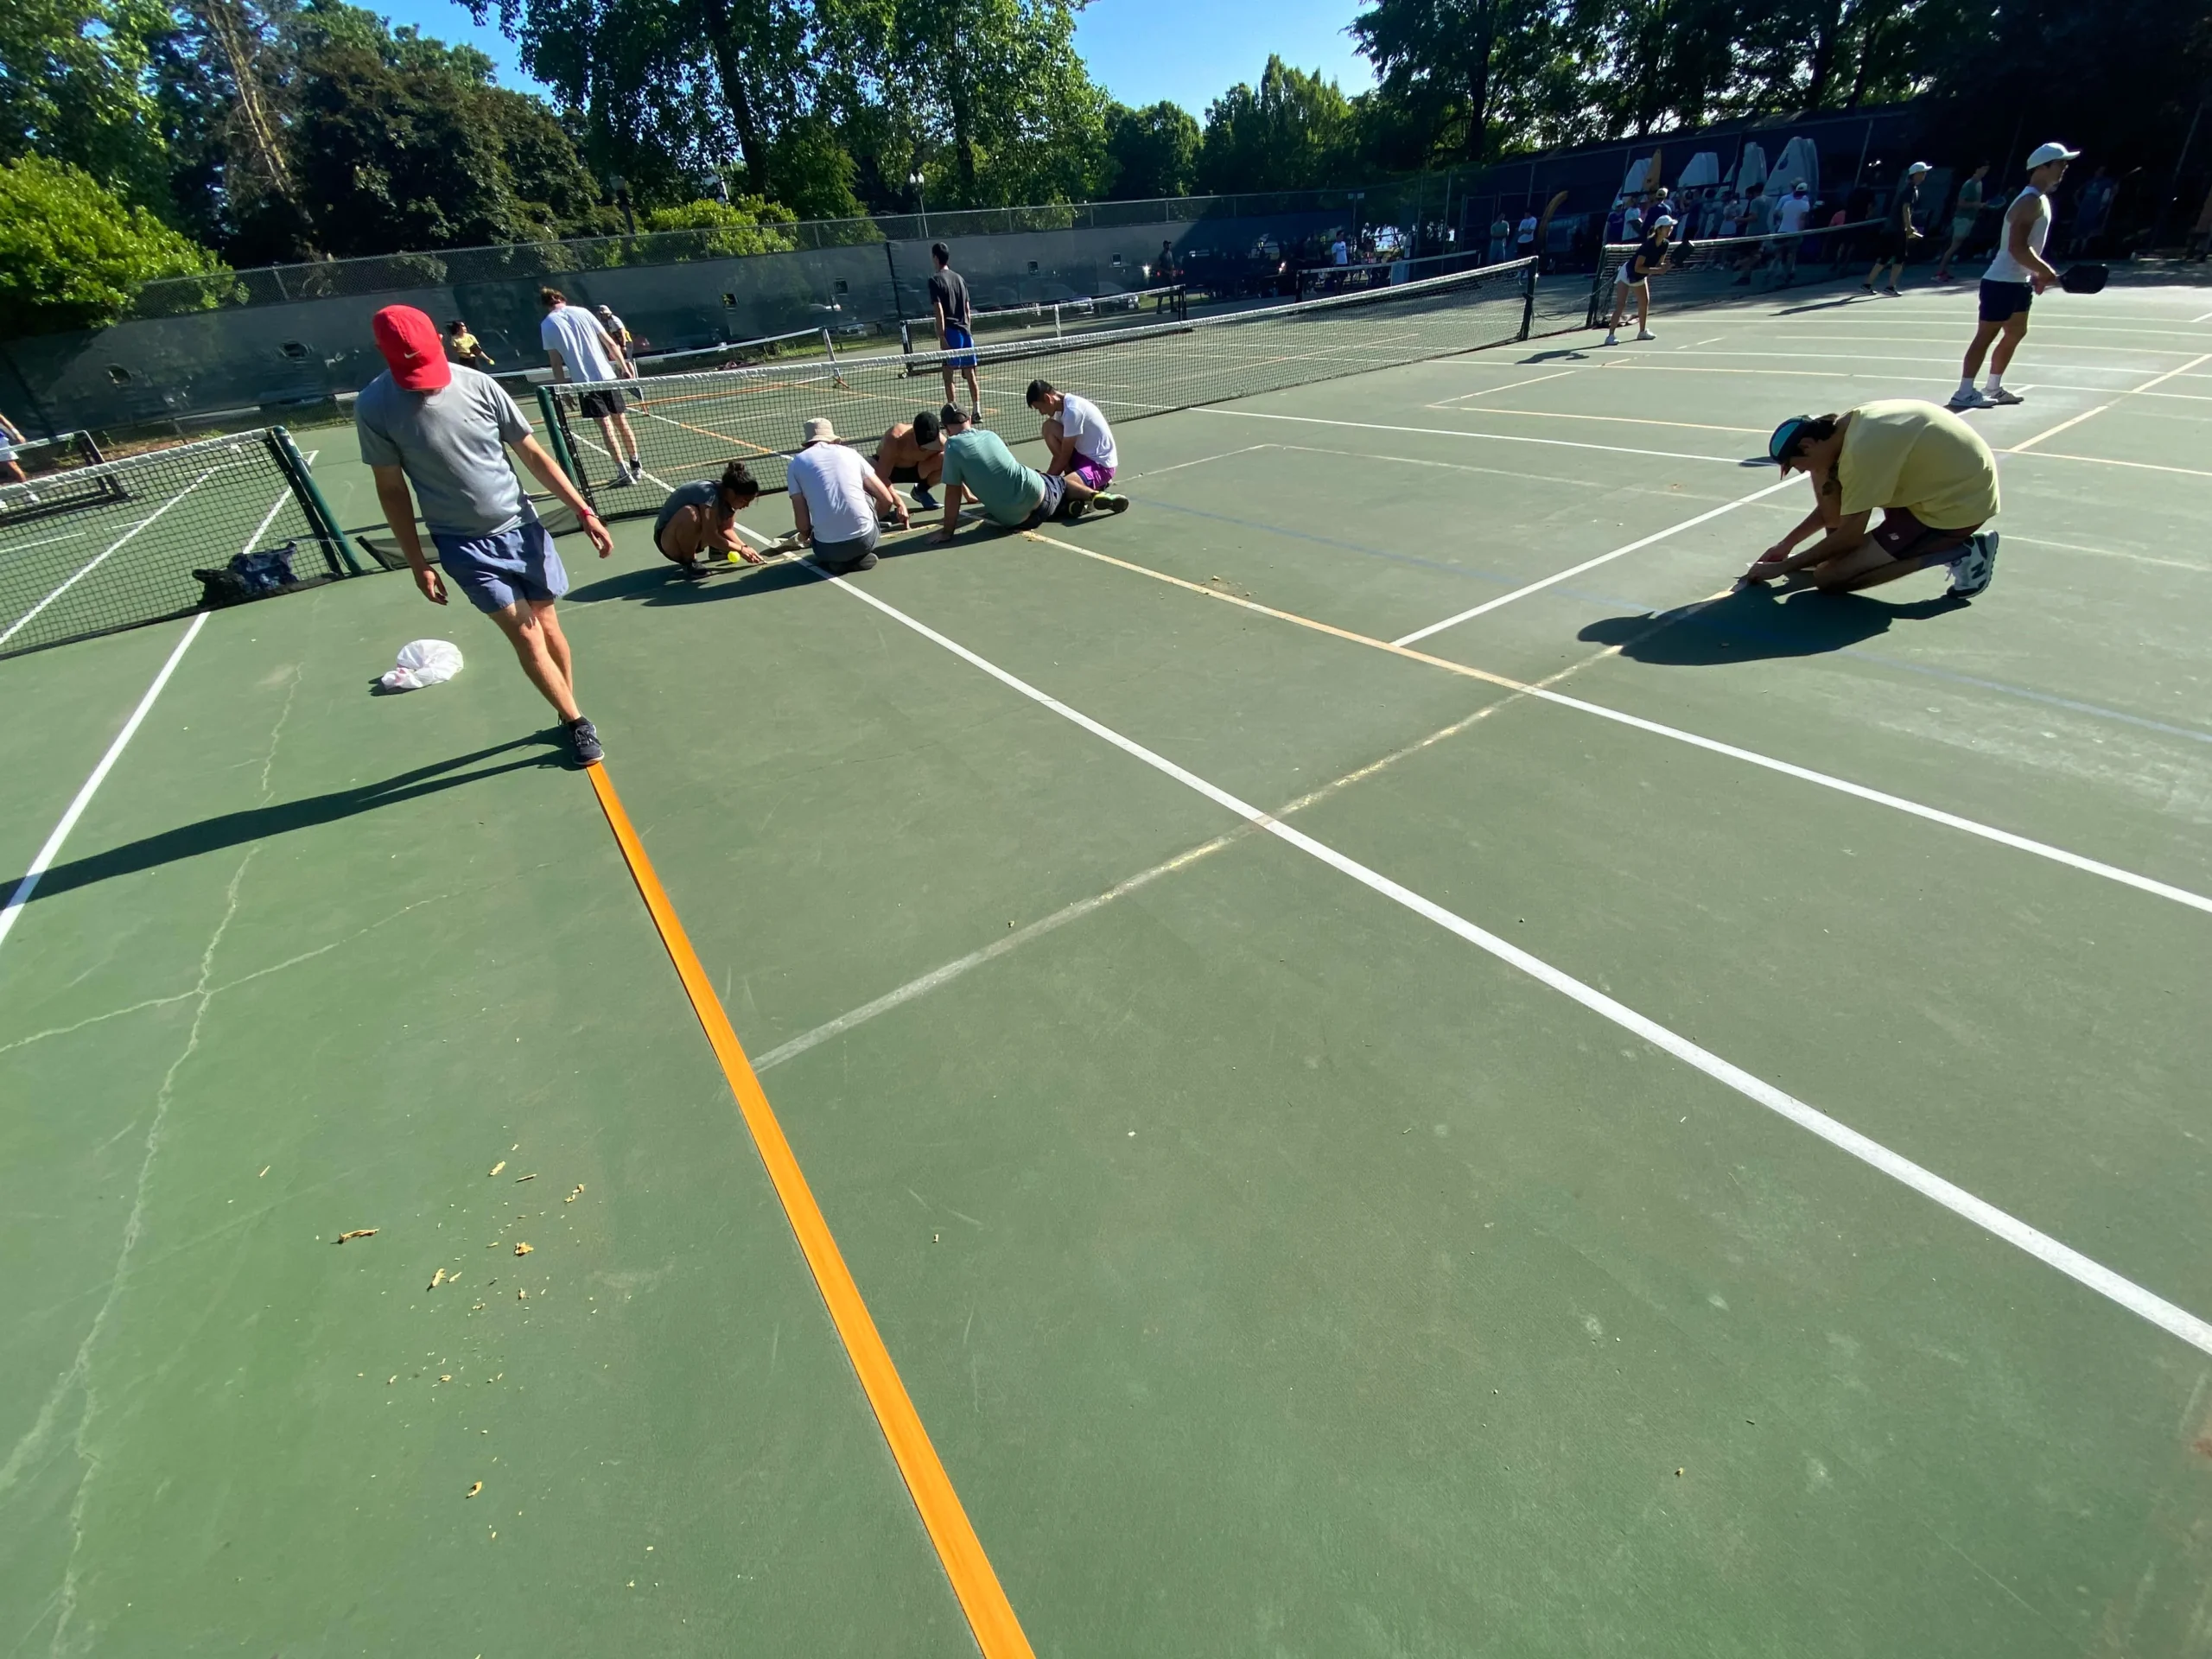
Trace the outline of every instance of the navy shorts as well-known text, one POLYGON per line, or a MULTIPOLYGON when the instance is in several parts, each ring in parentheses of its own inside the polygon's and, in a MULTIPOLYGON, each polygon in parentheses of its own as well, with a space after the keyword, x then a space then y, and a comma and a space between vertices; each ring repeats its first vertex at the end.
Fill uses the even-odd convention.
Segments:
POLYGON ((946 355, 944 360, 945 367, 956 369, 974 369, 977 362, 973 348, 975 343, 972 334, 964 325, 948 321, 945 326, 942 345, 946 355))
POLYGON ((479 610, 491 615, 520 601, 550 602, 569 591, 569 580, 543 523, 532 518, 509 530, 489 536, 466 539, 432 532, 446 575, 479 610))
POLYGON ((2001 323, 2030 310, 2034 296, 2032 286, 2027 283, 1993 281, 1985 278, 1980 284, 1979 315, 1980 321, 2001 323))

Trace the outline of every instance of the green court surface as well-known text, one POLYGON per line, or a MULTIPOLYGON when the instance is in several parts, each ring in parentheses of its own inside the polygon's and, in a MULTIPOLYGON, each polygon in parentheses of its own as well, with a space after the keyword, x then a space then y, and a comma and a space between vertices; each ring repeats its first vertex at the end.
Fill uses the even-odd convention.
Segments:
MULTIPOLYGON (((2029 401, 1970 416, 2001 453, 2003 555, 1986 595, 1948 602, 1936 573, 1848 598, 1726 590, 1810 501, 1751 458, 1780 416, 1950 391, 1971 290, 1846 303, 1811 294, 1656 318, 1657 341, 1604 351, 1581 333, 1129 423, 1119 434, 1132 512, 1021 537, 905 537, 874 571, 833 583, 796 564, 680 581, 629 521, 606 563, 570 537, 567 626, 617 790, 1030 1649, 1041 1655, 2181 1655, 2212 1653, 2212 687, 2206 677, 2212 297, 2149 284, 2044 301, 2009 382, 2029 401)), ((490 626, 388 575, 0 661, 9 722, 0 862, 13 877, 82 809, 0 944, 0 1231, 10 1273, 0 1380, 0 1653, 961 1654, 978 1642, 878 1413, 601 804, 490 626), (461 645, 456 682, 400 697, 370 683, 417 635, 461 645)), ((375 512, 344 431, 299 435, 343 524, 375 512)))

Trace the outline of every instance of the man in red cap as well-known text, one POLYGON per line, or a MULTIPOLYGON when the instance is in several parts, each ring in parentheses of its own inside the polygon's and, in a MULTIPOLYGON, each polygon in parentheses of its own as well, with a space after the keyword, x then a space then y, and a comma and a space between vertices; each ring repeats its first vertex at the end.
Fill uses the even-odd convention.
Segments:
POLYGON ((385 516, 423 595, 435 605, 447 603, 446 583, 425 557, 416 527, 416 501, 447 576, 507 635, 527 677, 556 709, 579 765, 595 764, 603 753, 595 729, 576 706, 572 658, 554 607, 569 582, 551 539, 516 477, 505 452, 510 445, 542 485, 572 510, 602 559, 613 552, 607 529, 542 446, 512 397, 489 375, 448 361, 432 320, 414 307, 391 306, 375 314, 372 331, 389 369, 360 391, 354 410, 361 458, 371 467, 385 516))

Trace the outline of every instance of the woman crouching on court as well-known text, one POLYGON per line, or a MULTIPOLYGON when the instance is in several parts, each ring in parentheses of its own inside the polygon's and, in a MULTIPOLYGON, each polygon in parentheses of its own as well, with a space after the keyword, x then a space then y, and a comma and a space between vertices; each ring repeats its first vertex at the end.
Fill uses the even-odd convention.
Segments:
POLYGON ((1740 581, 1746 585, 1789 577, 1786 592, 1809 586, 1833 592, 1854 591, 1942 564, 1951 567, 1950 595, 1964 597, 1982 592, 1992 580, 1998 537, 1980 528, 1999 512, 1995 457, 1980 435, 1957 416, 1924 401, 1899 399, 1872 402, 1844 413, 1785 419, 1770 438, 1770 456, 1783 471, 1803 470, 1816 497, 1813 511, 1751 566, 1740 581), (1819 539, 1802 555, 1790 550, 1815 534, 1819 539), (1869 521, 1878 506, 1884 517, 1870 531, 1869 521))
POLYGON ((665 499, 655 523, 654 546, 664 556, 676 563, 687 575, 698 571, 702 563, 726 563, 733 557, 754 565, 765 562, 736 532, 736 514, 750 509, 760 494, 758 484, 741 461, 728 461, 719 480, 702 480, 680 486, 665 499))

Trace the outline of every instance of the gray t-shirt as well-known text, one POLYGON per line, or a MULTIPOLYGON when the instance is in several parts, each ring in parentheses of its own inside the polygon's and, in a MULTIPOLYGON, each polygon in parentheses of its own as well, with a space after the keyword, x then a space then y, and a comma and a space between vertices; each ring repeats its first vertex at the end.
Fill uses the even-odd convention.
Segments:
POLYGON ((679 512, 692 507, 713 509, 720 505, 719 480, 707 480, 690 482, 677 486, 664 501, 655 522, 653 539, 657 548, 663 534, 679 512))
POLYGON ((369 466, 401 466, 414 489, 423 522, 433 533, 467 540, 497 534, 537 517, 509 462, 505 445, 531 436, 531 426, 511 396, 493 378, 467 365, 454 365, 448 385, 429 392, 407 391, 384 373, 362 390, 356 402, 355 416, 361 460, 369 466))

